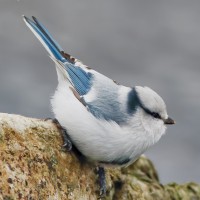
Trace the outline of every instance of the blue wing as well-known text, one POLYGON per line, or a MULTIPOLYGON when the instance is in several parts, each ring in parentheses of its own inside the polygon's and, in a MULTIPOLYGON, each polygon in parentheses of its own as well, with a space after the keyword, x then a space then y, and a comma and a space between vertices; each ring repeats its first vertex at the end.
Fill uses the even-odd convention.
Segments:
POLYGON ((93 76, 91 73, 87 72, 85 72, 82 68, 78 67, 75 67, 72 65, 65 64, 67 65, 66 69, 71 79, 76 90, 81 96, 87 94, 90 89, 91 89, 93 76))
POLYGON ((33 16, 33 21, 24 16, 24 20, 27 25, 32 31, 40 41, 52 57, 56 60, 60 61, 63 65, 65 69, 69 76, 71 82, 76 90, 79 94, 80 95, 85 95, 90 90, 92 83, 92 74, 88 72, 87 72, 82 68, 78 66, 74 65, 76 64, 76 59, 70 56, 69 54, 65 53, 58 43, 56 42, 50 34, 48 30, 34 17, 33 16))
POLYGON ((63 51, 59 44, 55 41, 48 31, 34 16, 32 21, 24 16, 24 20, 27 25, 44 46, 54 60, 58 62, 65 71, 69 80, 73 87, 72 91, 73 91, 75 96, 87 107, 89 112, 90 112, 97 118, 114 121, 119 124, 127 121, 128 115, 126 105, 122 105, 123 103, 126 104, 126 102, 120 102, 118 98, 118 91, 120 86, 113 81, 107 77, 99 73, 89 69, 83 65, 78 66, 77 63, 81 61, 79 61, 63 51), (92 87, 95 92, 95 99, 90 99, 87 95, 92 87))

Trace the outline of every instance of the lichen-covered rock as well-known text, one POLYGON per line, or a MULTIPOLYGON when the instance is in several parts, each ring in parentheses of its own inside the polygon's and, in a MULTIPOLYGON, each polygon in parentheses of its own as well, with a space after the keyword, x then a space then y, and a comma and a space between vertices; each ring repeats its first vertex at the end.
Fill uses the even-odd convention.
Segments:
MULTIPOLYGON (((7 200, 23 199, 28 200, 66 200, 70 199, 75 200, 92 200, 98 199, 98 186, 97 179, 94 165, 87 163, 82 164, 72 152, 66 152, 62 147, 62 139, 56 126, 49 120, 42 120, 0 113, 0 199, 7 200)), ((107 182, 108 193, 105 199, 116 200, 130 200, 134 199, 143 200, 165 200, 171 199, 176 200, 180 199, 187 200, 196 200, 200 199, 200 186, 194 183, 189 183, 184 185, 172 184, 163 186, 159 183, 158 176, 153 165, 146 157, 142 156, 136 163, 126 168, 119 169, 106 168, 107 174, 106 176, 107 182)))

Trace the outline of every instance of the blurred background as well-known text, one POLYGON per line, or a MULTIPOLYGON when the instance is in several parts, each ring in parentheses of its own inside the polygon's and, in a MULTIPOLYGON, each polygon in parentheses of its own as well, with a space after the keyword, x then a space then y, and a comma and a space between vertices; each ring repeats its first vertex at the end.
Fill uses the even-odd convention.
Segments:
POLYGON ((167 133, 158 144, 151 148, 146 154, 154 163, 159 173, 162 183, 175 182, 182 183, 190 181, 200 182, 200 175, 199 171, 200 161, 200 77, 200 1, 189 0, 163 0, 157 1, 137 0, 133 1, 105 0, 98 1, 90 0, 33 0, 0 0, 0 112, 12 113, 39 118, 53 117, 50 106, 49 100, 53 94, 57 84, 57 77, 54 65, 45 50, 25 25, 22 19, 22 14, 29 16, 37 16, 67 52, 80 59, 87 65, 127 86, 141 85, 151 87, 161 95, 166 102, 169 115, 176 120, 177 124, 168 128, 167 133))

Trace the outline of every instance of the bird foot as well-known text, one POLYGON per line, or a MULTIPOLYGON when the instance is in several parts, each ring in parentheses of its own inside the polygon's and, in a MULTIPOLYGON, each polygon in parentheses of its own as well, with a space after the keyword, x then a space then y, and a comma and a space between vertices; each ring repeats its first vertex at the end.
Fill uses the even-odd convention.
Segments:
POLYGON ((99 190, 100 194, 99 192, 100 198, 102 198, 106 196, 106 182, 105 171, 103 167, 98 167, 97 171, 99 182, 100 192, 99 190))
POLYGON ((46 118, 45 121, 50 120, 54 123, 61 132, 63 139, 64 142, 63 147, 64 148, 68 151, 71 151, 72 149, 72 143, 66 129, 61 126, 59 122, 56 118, 52 119, 53 118, 46 118))

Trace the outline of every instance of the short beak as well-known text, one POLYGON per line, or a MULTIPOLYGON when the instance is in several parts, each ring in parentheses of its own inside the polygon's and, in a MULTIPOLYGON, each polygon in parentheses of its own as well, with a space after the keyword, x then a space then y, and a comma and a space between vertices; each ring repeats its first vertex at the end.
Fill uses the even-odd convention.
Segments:
POLYGON ((175 121, 172 119, 168 117, 168 118, 164 120, 164 124, 170 125, 175 124, 175 121))

